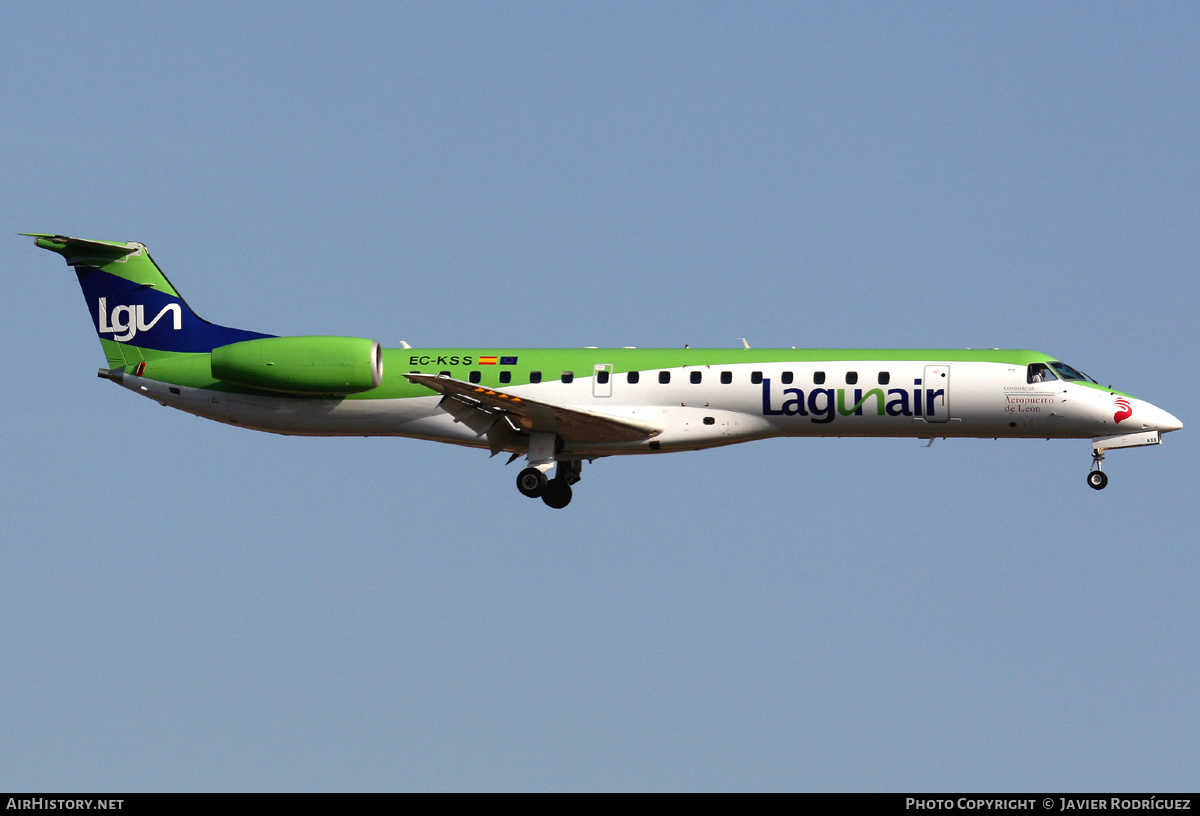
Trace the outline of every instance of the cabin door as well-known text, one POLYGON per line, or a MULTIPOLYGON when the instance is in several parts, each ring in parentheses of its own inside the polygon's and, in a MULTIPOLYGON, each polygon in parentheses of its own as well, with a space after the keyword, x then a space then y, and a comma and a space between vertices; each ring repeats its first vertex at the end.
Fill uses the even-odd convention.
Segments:
POLYGON ((949 383, 950 365, 928 365, 924 367, 923 386, 923 403, 921 410, 926 421, 932 423, 947 422, 950 418, 949 383))
POLYGON ((613 364, 597 364, 594 366, 593 387, 593 396, 599 398, 606 398, 612 396, 612 382, 613 364))

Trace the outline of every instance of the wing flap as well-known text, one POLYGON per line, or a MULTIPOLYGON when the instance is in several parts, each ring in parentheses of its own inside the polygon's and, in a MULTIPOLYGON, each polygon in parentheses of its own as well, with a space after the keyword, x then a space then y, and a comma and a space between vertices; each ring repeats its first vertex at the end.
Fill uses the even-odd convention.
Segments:
POLYGON ((515 395, 500 389, 490 388, 442 376, 410 373, 403 375, 413 382, 424 386, 444 395, 438 406, 480 434, 488 433, 491 428, 502 433, 502 428, 495 426, 496 421, 506 417, 511 419, 510 431, 518 427, 527 433, 540 432, 554 433, 568 441, 581 442, 624 442, 648 439, 660 434, 664 428, 652 423, 604 414, 515 395))

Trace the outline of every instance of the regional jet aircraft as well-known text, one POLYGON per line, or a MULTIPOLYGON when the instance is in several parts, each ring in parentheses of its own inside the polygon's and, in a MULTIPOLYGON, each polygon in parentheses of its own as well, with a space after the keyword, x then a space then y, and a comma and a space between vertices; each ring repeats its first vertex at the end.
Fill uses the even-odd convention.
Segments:
POLYGON ((209 324, 189 308, 140 243, 84 240, 49 234, 30 234, 38 246, 60 254, 76 272, 108 363, 98 375, 167 406, 224 423, 280 434, 322 436, 405 436, 473 447, 528 460, 516 479, 519 492, 557 509, 568 505, 585 462, 608 456, 688 451, 782 436, 1045 438, 1091 438, 1093 463, 1086 482, 1102 490, 1109 479, 1101 468, 1106 450, 1160 444, 1162 434, 1183 427, 1177 418, 1152 404, 1100 384, 1076 369, 1046 354, 1025 350, 887 349, 652 349, 410 348, 385 349, 368 338, 329 336, 281 337, 209 324))

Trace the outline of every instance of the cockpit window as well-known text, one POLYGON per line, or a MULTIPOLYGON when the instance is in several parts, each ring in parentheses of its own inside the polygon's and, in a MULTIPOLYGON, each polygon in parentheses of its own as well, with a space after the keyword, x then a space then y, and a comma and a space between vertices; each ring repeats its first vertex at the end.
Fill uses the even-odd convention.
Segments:
POLYGON ((1058 361, 1050 362, 1050 365, 1058 374, 1063 380, 1069 381, 1096 382, 1094 379, 1066 364, 1058 361))
POLYGON ((1027 382, 1032 383, 1037 383, 1053 381, 1058 379, 1049 366, 1041 363, 1035 363, 1028 366, 1027 382))

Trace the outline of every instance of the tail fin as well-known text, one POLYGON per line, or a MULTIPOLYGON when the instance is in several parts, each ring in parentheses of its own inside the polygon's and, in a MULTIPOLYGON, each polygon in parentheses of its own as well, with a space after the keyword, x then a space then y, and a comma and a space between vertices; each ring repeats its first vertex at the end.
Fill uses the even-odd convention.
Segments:
POLYGON ((36 245, 62 255, 69 266, 74 267, 110 366, 114 368, 179 353, 204 353, 223 345, 272 335, 219 326, 202 319, 191 310, 150 257, 143 244, 84 240, 49 234, 24 234, 35 238, 36 245))

